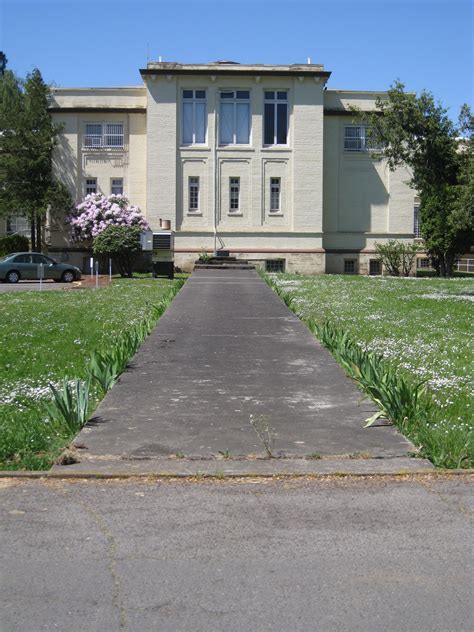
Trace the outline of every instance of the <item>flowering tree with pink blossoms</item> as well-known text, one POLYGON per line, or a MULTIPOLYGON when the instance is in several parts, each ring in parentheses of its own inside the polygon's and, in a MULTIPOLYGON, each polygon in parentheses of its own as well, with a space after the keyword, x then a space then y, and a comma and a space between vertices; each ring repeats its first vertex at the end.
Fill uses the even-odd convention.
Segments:
POLYGON ((110 225, 136 227, 145 230, 150 227, 137 206, 130 205, 129 201, 124 195, 113 195, 107 196, 97 193, 87 195, 83 201, 78 205, 73 213, 66 220, 70 226, 72 239, 77 242, 92 241, 110 225))

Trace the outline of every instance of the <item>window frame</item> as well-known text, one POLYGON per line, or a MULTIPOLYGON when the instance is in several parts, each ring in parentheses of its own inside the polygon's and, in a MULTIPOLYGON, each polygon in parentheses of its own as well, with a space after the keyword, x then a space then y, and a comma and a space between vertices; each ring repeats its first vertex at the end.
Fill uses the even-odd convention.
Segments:
POLYGON ((369 258, 369 276, 381 276, 382 274, 382 264, 380 260, 375 258, 371 258, 370 260, 369 258), (373 267, 377 268, 378 271, 373 271, 373 267))
POLYGON ((286 266, 286 259, 265 259, 265 272, 270 273, 284 273, 286 266))
POLYGON ((194 215, 200 213, 200 176, 188 176, 188 214, 194 215), (195 185, 197 187, 197 191, 196 195, 192 194, 192 189, 195 185), (191 204, 194 199, 196 200, 196 207, 192 208, 191 204))
POLYGON ((413 225, 413 234, 415 239, 422 239, 421 230, 420 204, 414 204, 413 225))
POLYGON ((431 267, 431 262, 429 258, 430 257, 421 257, 417 258, 417 269, 430 269, 431 267))
POLYGON ((82 150, 98 150, 105 149, 109 150, 113 149, 122 150, 125 148, 125 123, 122 121, 111 122, 113 121, 83 121, 82 150), (92 134, 86 134, 87 126, 100 126, 100 133, 92 134), (121 137, 121 144, 110 144, 106 142, 106 138, 115 137, 121 137), (121 133, 113 133, 107 129, 110 126, 121 126, 121 133), (89 137, 99 139, 100 139, 98 143, 94 144, 87 144, 85 139, 89 137))
POLYGON ((84 185, 85 195, 94 195, 98 193, 98 178, 96 177, 87 177, 86 176, 84 185), (88 192, 88 187, 93 185, 88 184, 91 183, 93 180, 95 183, 95 189, 96 190, 88 192))
POLYGON ((263 100, 264 105, 263 110, 263 128, 262 141, 263 147, 289 147, 289 116, 290 112, 289 103, 289 89, 264 89, 263 100), (272 104, 274 107, 274 121, 273 142, 269 143, 265 142, 265 129, 266 107, 267 104, 272 104), (286 104, 286 143, 278 143, 278 104, 286 104), (287 93, 285 99, 278 99, 278 94, 283 92, 287 93), (274 92, 274 98, 268 98, 264 95, 269 92, 274 92))
POLYGON ((219 147, 232 147, 236 146, 245 147, 250 147, 252 144, 252 93, 250 88, 244 88, 240 89, 234 88, 225 89, 221 88, 218 93, 219 99, 218 143, 219 147), (237 142, 237 104, 248 104, 248 143, 237 142), (227 104, 231 103, 233 106, 233 127, 232 142, 222 142, 222 130, 221 126, 222 116, 222 107, 223 103, 227 104), (222 95, 225 93, 233 93, 234 97, 223 100, 222 95), (249 96, 245 98, 237 97, 238 92, 247 92, 249 96))
POLYGON ((374 147, 368 147, 368 141, 367 130, 370 129, 370 126, 363 124, 344 124, 343 148, 345 152, 354 153, 363 153, 380 152, 380 148, 374 147), (360 136, 347 137, 347 129, 357 129, 361 130, 360 136), (360 143, 360 147, 347 147, 347 141, 357 141, 360 143))
POLYGON ((31 224, 28 219, 20 214, 14 214, 6 217, 6 235, 14 235, 16 234, 29 236, 31 231, 31 224))
POLYGON ((344 258, 343 263, 343 274, 348 274, 350 275, 357 274, 357 259, 353 258, 344 258), (347 270, 345 266, 349 264, 353 264, 353 269, 351 270, 347 270))
POLYGON ((235 177, 229 177, 229 214, 235 215, 236 214, 241 214, 240 197, 240 190, 241 192, 240 183, 240 177, 233 176, 235 177), (232 204, 235 199, 233 196, 233 187, 237 187, 237 196, 236 198, 237 202, 237 206, 233 208, 232 204))
POLYGON ((198 146, 203 147, 207 146, 208 142, 208 116, 207 93, 207 88, 182 88, 181 93, 181 146, 184 147, 198 146), (204 142, 196 142, 196 104, 204 104, 205 108, 204 123, 204 142), (184 136, 185 129, 184 122, 184 107, 185 103, 192 103, 192 138, 191 142, 185 141, 184 136), (193 96, 189 98, 183 96, 186 91, 190 91, 193 92, 193 96), (204 98, 196 97, 196 93, 201 91, 205 93, 204 98))
POLYGON ((282 194, 282 177, 270 177, 270 181, 269 185, 270 187, 269 210, 269 215, 277 215, 282 214, 281 194, 282 194), (276 183, 275 181, 278 181, 278 208, 273 207, 274 194, 273 187, 276 183))
POLYGON ((113 195, 124 195, 124 178, 122 177, 111 177, 110 180, 110 194, 113 195), (120 180, 121 182, 121 192, 116 194, 113 190, 114 186, 118 186, 119 185, 114 185, 114 181, 118 181, 120 180))

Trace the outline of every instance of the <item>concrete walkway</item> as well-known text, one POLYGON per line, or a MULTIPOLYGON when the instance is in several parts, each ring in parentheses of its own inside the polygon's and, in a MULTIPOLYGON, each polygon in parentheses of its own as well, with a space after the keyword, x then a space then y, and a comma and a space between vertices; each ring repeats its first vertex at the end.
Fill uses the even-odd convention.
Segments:
MULTIPOLYGON (((398 459, 400 467, 420 467, 420 460, 404 458, 413 446, 392 427, 382 426, 363 429, 363 422, 375 410, 370 402, 361 402, 361 394, 330 355, 253 270, 201 270, 194 272, 120 379, 98 408, 95 417, 75 441, 87 447, 79 452, 82 462, 67 469, 89 469, 93 463, 102 470, 108 467, 142 467, 148 472, 156 470, 157 464, 177 456, 207 459, 222 455, 236 457, 263 454, 263 447, 249 422, 250 415, 264 415, 274 430, 274 453, 297 459, 310 455, 329 457, 343 456, 346 464, 355 457, 398 459)), ((389 472, 398 469, 392 461, 389 472)))

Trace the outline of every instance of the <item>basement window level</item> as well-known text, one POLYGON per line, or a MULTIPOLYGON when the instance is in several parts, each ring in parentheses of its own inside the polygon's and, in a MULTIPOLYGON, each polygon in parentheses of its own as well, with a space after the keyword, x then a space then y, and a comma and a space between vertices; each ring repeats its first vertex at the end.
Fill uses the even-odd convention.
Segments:
POLYGON ((377 259, 370 259, 369 262, 369 275, 372 276, 377 276, 381 275, 382 270, 381 266, 381 262, 377 259))
POLYGON ((356 274, 356 260, 354 259, 345 259, 344 262, 344 274, 356 274))
POLYGON ((285 259, 276 259, 274 260, 266 260, 265 263, 265 271, 271 273, 280 272, 284 272, 285 270, 285 259))

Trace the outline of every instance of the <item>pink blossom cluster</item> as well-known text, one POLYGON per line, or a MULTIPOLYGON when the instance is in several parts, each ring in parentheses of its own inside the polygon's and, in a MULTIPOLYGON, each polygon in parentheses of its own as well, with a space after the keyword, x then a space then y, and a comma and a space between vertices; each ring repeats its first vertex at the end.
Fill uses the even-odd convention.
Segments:
POLYGON ((137 226, 144 230, 148 229, 149 225, 141 213, 138 207, 130 205, 129 201, 124 195, 113 195, 107 196, 97 193, 87 195, 83 201, 77 206, 75 210, 66 220, 71 229, 71 236, 74 241, 82 241, 91 240, 99 234, 110 225, 137 226))

